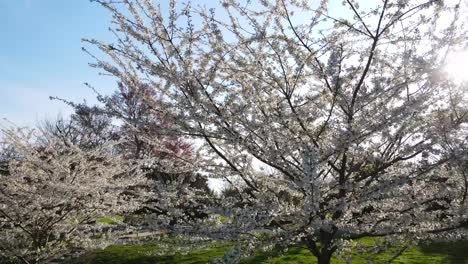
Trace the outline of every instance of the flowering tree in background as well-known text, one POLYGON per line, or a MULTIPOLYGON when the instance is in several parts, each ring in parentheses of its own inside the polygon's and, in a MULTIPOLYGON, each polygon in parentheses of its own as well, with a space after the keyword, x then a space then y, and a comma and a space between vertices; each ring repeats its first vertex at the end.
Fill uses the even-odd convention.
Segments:
POLYGON ((98 99, 104 106, 99 111, 114 119, 119 123, 118 134, 119 139, 122 143, 118 147, 127 158, 136 160, 154 158, 154 167, 157 167, 161 172, 174 173, 178 170, 178 172, 186 172, 191 170, 190 166, 194 163, 195 157, 192 146, 181 138, 165 131, 171 127, 170 120, 166 120, 156 112, 151 109, 158 105, 158 99, 153 90, 146 86, 140 86, 131 81, 122 82, 118 81, 118 89, 112 96, 105 96, 99 95, 98 99), (151 104, 147 103, 151 100, 151 104))
POLYGON ((118 81, 118 90, 111 96, 98 96, 99 101, 103 104, 102 112, 115 119, 120 123, 117 134, 121 143, 117 147, 119 152, 128 159, 136 161, 142 165, 141 169, 145 172, 147 177, 154 183, 149 186, 154 191, 154 196, 149 198, 148 202, 139 211, 143 213, 155 213, 162 216, 169 222, 173 222, 175 217, 180 219, 198 217, 207 217, 206 213, 200 211, 200 204, 206 203, 212 193, 208 186, 207 179, 196 172, 198 158, 192 145, 178 133, 171 132, 172 120, 167 119, 156 110, 160 107, 157 93, 147 85, 143 85, 130 79, 118 81), (174 213, 168 214, 169 209, 174 213))
POLYGON ((144 93, 136 93, 154 114, 172 122, 170 127, 159 126, 162 132, 204 140, 203 170, 211 176, 224 178, 230 185, 231 195, 217 208, 205 208, 208 213, 222 213, 229 219, 226 223, 204 228, 199 222, 197 232, 234 238, 266 228, 271 229, 269 243, 276 244, 304 243, 321 264, 329 263, 332 255, 361 237, 408 238, 416 241, 432 234, 445 234, 466 224, 466 160, 467 148, 466 135, 467 109, 463 90, 467 83, 452 81, 443 74, 447 54, 467 46, 465 21, 467 6, 463 1, 407 1, 385 0, 359 5, 359 1, 345 0, 342 6, 298 0, 250 1, 222 0, 217 10, 170 1, 166 8, 149 0, 96 0, 113 14, 116 37, 115 43, 105 43, 91 39, 86 40, 108 55, 111 61, 98 60, 94 65, 144 93), (152 99, 156 94, 158 98, 157 106, 152 99))
POLYGON ((155 110, 159 101, 157 94, 153 90, 130 79, 117 81, 118 89, 111 95, 100 95, 91 85, 85 84, 90 88, 95 91, 100 105, 96 106, 89 106, 84 103, 77 103, 54 97, 50 98, 61 101, 72 107, 76 111, 69 120, 60 119, 56 122, 47 122, 42 126, 42 130, 60 138, 70 138, 80 144, 89 147, 98 146, 110 140, 115 142, 113 151, 138 168, 148 179, 146 188, 153 196, 146 196, 146 202, 142 203, 140 208, 133 212, 134 216, 138 215, 153 214, 160 215, 155 219, 162 220, 163 225, 168 226, 177 219, 205 218, 209 215, 202 211, 203 205, 209 203, 213 200, 213 191, 209 188, 207 178, 197 172, 198 158, 193 146, 182 135, 171 132, 171 120, 167 120, 155 110))
POLYGON ((96 228, 95 221, 100 217, 112 215, 136 209, 138 204, 129 191, 130 187, 144 184, 144 178, 139 174, 129 175, 132 170, 119 156, 111 155, 108 144, 104 144, 91 149, 83 149, 64 138, 52 137, 25 129, 2 129, 2 150, 12 149, 16 155, 7 159, 7 165, 0 175, 0 251, 0 260, 16 259, 23 263, 47 263, 68 253, 77 248, 91 248, 100 246, 107 242, 98 237, 107 235, 94 232, 96 228))

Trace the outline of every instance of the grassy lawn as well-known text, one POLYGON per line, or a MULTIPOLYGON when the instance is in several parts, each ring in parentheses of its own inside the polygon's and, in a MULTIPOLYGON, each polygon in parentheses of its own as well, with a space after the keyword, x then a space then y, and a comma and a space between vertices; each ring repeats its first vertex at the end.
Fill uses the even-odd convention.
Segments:
POLYGON ((86 255, 73 264, 153 264, 164 264, 181 263, 185 264, 208 263, 215 258, 222 257, 226 251, 230 250, 230 246, 212 246, 210 249, 195 251, 188 254, 182 254, 178 252, 168 255, 158 255, 153 253, 160 249, 158 245, 145 245, 139 246, 123 245, 121 246, 110 246, 103 250, 97 250, 86 255))
MULTIPOLYGON (((461 264, 468 263, 468 241, 458 241, 460 242, 442 243, 436 243, 426 246, 413 247, 405 251, 402 255, 392 262, 396 264, 461 264)), ((245 264, 261 263, 278 264, 283 264, 316 263, 315 258, 306 249, 300 248, 292 248, 283 254, 273 253, 260 253, 253 257, 245 260, 245 264)), ((361 264, 365 264, 369 263, 364 255, 352 254, 352 263, 361 264)), ((376 263, 382 263, 390 258, 390 254, 380 254, 376 256, 376 263)), ((334 258, 331 263, 342 264, 346 263, 342 260, 334 258)))
MULTIPOLYGON (((132 245, 112 246, 89 253, 73 264, 154 264, 158 263, 165 264, 175 263, 186 264, 200 264, 209 263, 214 259, 220 257, 231 248, 232 245, 226 244, 212 244, 209 248, 192 252, 185 254, 175 251, 175 253, 167 255, 159 255, 155 253, 161 248, 156 245, 132 245)), ((441 243, 443 242, 435 243, 425 246, 412 247, 406 251, 392 263, 407 264, 459 264, 468 263, 468 241, 458 241, 460 242, 441 243)), ((298 247, 294 247, 283 253, 281 251, 259 252, 255 256, 242 260, 243 264, 265 263, 276 264, 281 264, 316 263, 314 257, 305 249, 298 247)), ((366 256, 361 254, 352 253, 352 263, 363 264, 367 264, 366 256)), ((390 257, 390 254, 378 254, 376 263, 382 263, 390 257)), ((345 262, 338 259, 333 259, 332 263, 340 264, 345 262)))

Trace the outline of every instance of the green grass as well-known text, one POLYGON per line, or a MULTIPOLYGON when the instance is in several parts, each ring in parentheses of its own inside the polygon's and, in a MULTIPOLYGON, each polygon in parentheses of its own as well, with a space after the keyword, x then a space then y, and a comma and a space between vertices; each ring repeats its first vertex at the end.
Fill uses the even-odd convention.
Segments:
POLYGON ((208 263, 216 258, 222 257, 230 248, 230 246, 222 245, 217 246, 215 245, 209 249, 196 251, 185 254, 178 252, 168 255, 158 255, 155 253, 160 247, 156 245, 142 245, 138 246, 134 245, 124 245, 120 246, 111 246, 104 249, 95 251, 85 255, 78 261, 74 264, 154 264, 171 264, 175 263, 192 264, 201 264, 208 263))
MULTIPOLYGON (((428 245, 412 247, 408 249, 400 256, 391 263, 398 264, 468 264, 468 241, 458 241, 456 242, 442 242, 432 243, 428 245)), ((285 264, 316 263, 316 259, 306 248, 294 247, 283 253, 280 251, 265 252, 259 253, 254 256, 243 261, 244 264, 264 263, 273 264, 285 264)), ((376 255, 366 254, 359 254, 355 252, 351 253, 352 263, 361 264, 368 264, 368 257, 372 257, 376 263, 383 263, 393 256, 389 252, 376 255)), ((346 263, 341 259, 333 258, 331 263, 338 264, 346 263)), ((363 244, 372 244, 371 240, 366 240, 363 244)))
MULTIPOLYGON (((134 245, 110 246, 105 249, 96 251, 89 253, 80 259, 76 264, 157 264, 155 263, 170 264, 174 263, 183 264, 200 264, 209 263, 214 259, 220 257, 231 248, 231 244, 212 244, 209 249, 195 251, 185 254, 178 252, 168 255, 158 255, 155 253, 160 247, 156 245, 142 245, 138 246, 134 245)), ((413 247, 407 250, 392 263, 399 264, 459 264, 468 263, 468 241, 461 241, 457 242, 439 242, 424 246, 413 247)), ((293 247, 285 252, 279 250, 275 250, 267 252, 258 252, 255 256, 245 259, 240 263, 245 264, 267 263, 272 264, 283 264, 316 263, 315 257, 311 255, 309 251, 304 248, 298 247, 293 247)), ((361 264, 367 264, 366 255, 355 252, 351 253, 352 263, 361 264)), ((386 253, 373 256, 377 261, 375 263, 382 263, 390 257, 390 253, 386 253)), ((338 264, 346 263, 344 261, 334 258, 331 263, 338 264)), ((373 243, 368 241, 364 241, 364 243, 373 243)))

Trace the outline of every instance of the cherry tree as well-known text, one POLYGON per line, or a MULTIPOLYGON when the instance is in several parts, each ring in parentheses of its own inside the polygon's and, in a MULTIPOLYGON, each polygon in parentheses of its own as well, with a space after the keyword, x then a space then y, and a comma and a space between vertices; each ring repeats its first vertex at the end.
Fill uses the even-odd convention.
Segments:
POLYGON ((161 130, 204 142, 202 170, 212 177, 224 178, 232 192, 218 207, 206 208, 206 212, 224 214, 229 221, 207 227, 198 222, 197 233, 239 238, 269 228, 270 244, 305 244, 321 264, 329 263, 334 252, 342 252, 361 237, 379 237, 391 240, 406 238, 414 242, 436 234, 449 236, 466 223, 466 157, 467 152, 466 131, 467 113, 464 91, 467 83, 451 80, 444 71, 447 55, 468 46, 466 38, 466 4, 462 1, 422 0, 414 1, 389 0, 366 2, 347 0, 340 5, 330 1, 274 0, 249 1, 221 0, 216 9, 190 3, 182 4, 170 0, 168 5, 147 0, 96 0, 113 14, 114 44, 92 39, 84 39, 108 56, 92 64, 124 83, 149 90, 159 98, 157 106, 146 92, 138 94, 154 113, 173 123, 161 130))
POLYGON ((208 184, 207 178, 197 172, 197 166, 198 158, 192 144, 187 141, 181 134, 167 132, 171 129, 171 120, 167 120, 155 110, 159 101, 157 94, 151 89, 145 85, 141 85, 130 80, 120 80, 116 83, 118 88, 112 95, 105 95, 101 94, 89 84, 85 84, 96 93, 99 104, 94 106, 89 106, 85 103, 77 103, 55 97, 50 98, 61 101, 73 108, 75 112, 68 121, 61 119, 51 124, 45 122, 43 129, 46 133, 62 138, 69 138, 85 147, 91 147, 115 140, 113 151, 135 166, 148 178, 145 188, 153 195, 149 196, 142 195, 147 198, 128 220, 138 218, 148 213, 160 215, 159 220, 163 219, 164 223, 172 222, 176 219, 193 218, 207 218, 207 214, 201 210, 200 204, 208 203, 213 197, 213 193, 208 184), (167 214, 169 210, 179 212, 167 214))
POLYGON ((64 138, 46 136, 34 130, 24 129, 2 129, 2 150, 11 150, 15 154, 7 156, 5 169, 1 175, 0 193, 0 260, 5 261, 11 259, 26 263, 46 263, 80 248, 91 248, 105 245, 109 236, 101 232, 96 224, 97 218, 133 210, 139 206, 129 188, 145 184, 145 179, 137 172, 132 172, 132 167, 117 155, 112 155, 109 143, 98 146, 92 149, 84 149, 64 138))
POLYGON ((149 187, 155 192, 137 213, 152 213, 163 215, 166 220, 173 222, 175 218, 208 217, 206 213, 200 210, 200 204, 207 202, 212 194, 208 186, 206 177, 196 173, 198 158, 192 145, 181 135, 171 131, 172 121, 167 119, 157 111, 159 104, 158 94, 147 85, 142 85, 132 80, 118 80, 118 90, 110 96, 98 96, 99 101, 104 105, 100 111, 119 121, 118 134, 120 143, 117 148, 127 159, 136 161, 141 165, 141 169, 152 183, 149 187), (179 214, 173 213, 175 209, 179 214), (173 211, 172 215, 167 213, 173 211))

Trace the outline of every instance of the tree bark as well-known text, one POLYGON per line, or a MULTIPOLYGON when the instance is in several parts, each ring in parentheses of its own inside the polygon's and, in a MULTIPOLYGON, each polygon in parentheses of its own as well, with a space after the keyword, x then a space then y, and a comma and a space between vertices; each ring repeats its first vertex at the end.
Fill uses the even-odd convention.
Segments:
POLYGON ((325 250, 317 257, 318 261, 318 264, 330 264, 332 254, 333 253, 327 250, 325 250))
POLYGON ((336 249, 336 247, 330 247, 330 234, 323 232, 321 237, 326 241, 321 243, 327 245, 325 246, 317 245, 313 238, 310 237, 305 239, 304 240, 310 251, 317 259, 318 260, 318 264, 330 264, 331 258, 336 249))

